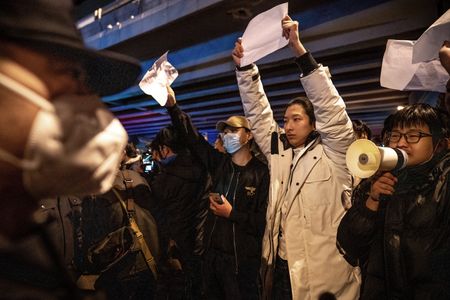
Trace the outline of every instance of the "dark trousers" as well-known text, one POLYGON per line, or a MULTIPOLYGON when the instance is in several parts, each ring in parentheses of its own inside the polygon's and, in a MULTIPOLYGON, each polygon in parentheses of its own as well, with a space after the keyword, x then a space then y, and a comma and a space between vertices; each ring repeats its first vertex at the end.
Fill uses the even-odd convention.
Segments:
POLYGON ((203 291, 201 274, 202 276, 201 260, 199 256, 192 256, 181 260, 182 270, 176 270, 172 269, 167 265, 165 264, 161 266, 158 282, 158 286, 155 299, 159 300, 197 300, 202 299, 202 291, 203 291))
POLYGON ((277 256, 277 258, 273 278, 272 300, 291 300, 292 298, 291 285, 289 273, 288 262, 284 260, 277 256))
POLYGON ((146 299, 150 300, 154 299, 155 286, 156 284, 150 271, 144 271, 121 278, 117 278, 112 273, 105 276, 100 276, 95 285, 96 290, 103 290, 106 294, 106 299, 111 300, 119 300, 128 299, 135 300, 146 299))
POLYGON ((210 249, 205 257, 204 268, 204 274, 206 293, 206 299, 211 300, 217 299, 232 300, 255 300, 259 299, 258 281, 258 274, 260 263, 259 257, 239 261, 238 269, 236 271, 236 264, 234 256, 210 249))
POLYGON ((184 260, 183 266, 185 270, 187 295, 188 294, 190 299, 194 300, 201 299, 203 290, 202 283, 202 276, 201 260, 199 256, 194 256, 184 260))

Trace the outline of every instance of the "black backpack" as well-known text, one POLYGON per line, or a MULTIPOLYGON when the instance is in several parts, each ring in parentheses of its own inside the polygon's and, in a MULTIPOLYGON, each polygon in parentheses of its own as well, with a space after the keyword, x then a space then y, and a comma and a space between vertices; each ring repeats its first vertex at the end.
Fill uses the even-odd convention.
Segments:
POLYGON ((125 170, 118 173, 113 188, 105 194, 85 197, 78 210, 74 210, 75 247, 74 264, 79 271, 84 274, 102 274, 113 270, 117 271, 130 270, 137 272, 150 269, 155 279, 157 275, 156 262, 159 256, 159 244, 156 223, 148 208, 142 208, 151 200, 150 188, 146 182, 138 173, 131 170, 125 170))

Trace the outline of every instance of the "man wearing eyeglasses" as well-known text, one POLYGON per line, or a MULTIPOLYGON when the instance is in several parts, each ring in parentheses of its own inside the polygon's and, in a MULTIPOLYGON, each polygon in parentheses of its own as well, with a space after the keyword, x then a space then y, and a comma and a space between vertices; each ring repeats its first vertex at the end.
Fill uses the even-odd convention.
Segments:
POLYGON ((366 272, 360 299, 450 299, 450 154, 447 148, 447 140, 448 126, 441 113, 436 109, 426 104, 415 104, 407 107, 393 115, 391 121, 392 129, 386 134, 388 146, 404 150, 408 155, 407 167, 394 174, 390 172, 379 174, 361 184, 353 193, 353 207, 346 213, 339 226, 337 239, 339 248, 354 261, 365 262, 362 267, 366 272))

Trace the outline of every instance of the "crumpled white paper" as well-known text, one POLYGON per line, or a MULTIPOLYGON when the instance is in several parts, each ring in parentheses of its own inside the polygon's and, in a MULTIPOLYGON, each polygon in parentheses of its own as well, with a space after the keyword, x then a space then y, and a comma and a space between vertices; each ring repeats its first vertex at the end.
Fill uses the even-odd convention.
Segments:
POLYGON ((162 106, 166 105, 168 93, 166 85, 171 85, 178 76, 178 71, 167 61, 167 57, 168 51, 158 59, 146 73, 143 77, 139 84, 140 89, 146 94, 150 95, 162 106))
POLYGON ((426 62, 412 63, 414 41, 402 40, 388 40, 385 53, 383 59, 380 81, 381 86, 388 88, 399 90, 416 90, 442 92, 446 92, 446 84, 450 77, 446 71, 441 65, 439 60, 434 60, 426 62))
POLYGON ((243 58, 242 56, 240 66, 246 66, 277 50, 282 48, 288 44, 288 40, 282 36, 282 29, 281 22, 288 12, 288 2, 281 4, 254 17, 249 23, 242 37, 242 45, 244 49, 243 58))
POLYGON ((438 59, 438 55, 439 51, 443 44, 444 40, 450 40, 450 9, 449 9, 424 32, 416 42, 414 45, 413 50, 412 62, 415 63, 433 60, 434 59, 438 59))

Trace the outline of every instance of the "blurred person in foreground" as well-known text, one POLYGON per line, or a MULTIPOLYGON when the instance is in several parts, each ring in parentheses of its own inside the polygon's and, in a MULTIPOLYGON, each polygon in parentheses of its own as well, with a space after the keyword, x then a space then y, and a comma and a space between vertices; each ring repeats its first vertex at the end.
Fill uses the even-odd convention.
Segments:
POLYGON ((72 6, 71 1, 24 0, 0 2, 0 121, 0 195, 2 202, 0 213, 0 260, 2 264, 0 275, 0 287, 3 297, 46 299, 63 298, 67 299, 80 297, 78 291, 64 269, 45 233, 43 221, 37 221, 33 214, 36 210, 38 200, 51 197, 104 192, 111 187, 127 138, 126 133, 120 123, 104 106, 97 95, 113 94, 133 84, 140 71, 138 62, 122 55, 105 52, 101 53, 85 48, 71 16, 72 6), (34 244, 26 246, 21 243, 24 238, 31 235, 40 237, 34 244))

